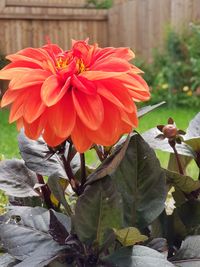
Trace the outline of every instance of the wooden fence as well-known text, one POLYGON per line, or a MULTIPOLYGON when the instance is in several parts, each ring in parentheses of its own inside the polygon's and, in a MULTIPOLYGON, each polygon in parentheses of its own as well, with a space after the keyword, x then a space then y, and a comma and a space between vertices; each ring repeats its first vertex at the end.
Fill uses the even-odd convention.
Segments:
POLYGON ((70 48, 70 39, 82 39, 90 37, 91 42, 97 42, 102 46, 128 46, 132 48, 141 56, 147 59, 151 59, 152 49, 163 45, 163 38, 167 25, 171 25, 177 30, 187 25, 191 21, 200 21, 200 0, 114 0, 114 7, 108 10, 96 10, 87 5, 87 0, 0 0, 0 54, 5 54, 13 53, 25 47, 29 46, 38 47, 45 43, 45 36, 49 36, 52 42, 55 42, 65 49, 70 48))
POLYGON ((200 0, 130 0, 115 6, 109 10, 109 38, 108 42, 114 46, 129 46, 145 59, 151 59, 153 49, 164 46, 163 45, 166 29, 170 26, 177 31, 181 30, 188 26, 190 22, 200 22, 200 0))
POLYGON ((70 47, 71 43, 71 39, 83 39, 90 37, 91 42, 99 42, 102 47, 108 45, 108 34, 107 30, 108 12, 107 10, 98 10, 90 8, 87 8, 85 0, 74 1, 66 0, 0 0, 0 54, 7 55, 5 54, 13 53, 20 49, 30 46, 37 47, 42 45, 46 42, 45 37, 49 37, 52 42, 56 42, 62 47, 66 49, 70 47))

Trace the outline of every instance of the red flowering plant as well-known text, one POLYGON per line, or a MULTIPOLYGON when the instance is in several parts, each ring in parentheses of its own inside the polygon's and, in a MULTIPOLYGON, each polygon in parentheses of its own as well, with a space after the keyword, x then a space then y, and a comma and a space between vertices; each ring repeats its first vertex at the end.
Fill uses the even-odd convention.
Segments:
MULTIPOLYGON (((160 227, 159 237, 156 227, 161 224, 162 219, 168 222, 169 218, 164 211, 167 191, 169 187, 177 187, 185 200, 182 204, 197 201, 200 184, 184 174, 182 169, 176 172, 162 169, 152 148, 168 149, 173 154, 180 168, 182 156, 194 157, 198 165, 200 152, 194 146, 194 142, 200 142, 193 137, 185 139, 179 137, 179 148, 171 136, 168 144, 166 138, 156 139, 157 134, 151 130, 142 136, 133 130, 138 126, 138 118, 161 105, 147 106, 138 111, 134 102, 147 101, 150 95, 148 86, 141 75, 142 71, 129 62, 134 58, 134 53, 129 48, 100 48, 97 44, 91 45, 87 41, 73 41, 71 50, 64 51, 58 46, 50 43, 40 48, 27 48, 7 57, 10 63, 0 71, 0 79, 9 80, 9 85, 1 101, 1 108, 11 104, 9 123, 16 122, 20 131, 18 139, 20 152, 22 159, 4 160, 0 162, 0 189, 4 190, 9 197, 7 212, 0 217, 0 237, 5 253, 0 258, 1 266, 37 267, 42 266, 131 266, 173 266, 181 253, 175 255, 176 238, 170 239, 165 232, 169 230, 169 223, 160 227), (97 168, 86 165, 85 152, 89 150, 94 150, 99 159, 97 168), (159 252, 169 251, 170 262, 159 252), (188 187, 184 189, 183 183, 187 183, 188 187)), ((200 120, 198 116, 193 120, 195 125, 200 120)), ((176 133, 182 134, 184 132, 177 129, 176 133)), ((157 129, 166 129, 163 125, 157 129)), ((181 236, 181 240, 186 236, 181 236)))

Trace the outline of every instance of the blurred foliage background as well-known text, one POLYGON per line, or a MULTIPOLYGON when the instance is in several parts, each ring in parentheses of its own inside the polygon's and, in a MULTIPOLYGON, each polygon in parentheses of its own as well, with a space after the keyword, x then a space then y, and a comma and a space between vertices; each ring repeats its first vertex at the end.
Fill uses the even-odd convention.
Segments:
POLYGON ((165 45, 163 49, 154 51, 151 64, 141 60, 139 61, 136 60, 135 64, 145 72, 144 77, 151 88, 152 96, 151 103, 156 103, 165 100, 169 107, 192 107, 200 108, 200 51, 199 47, 200 41, 200 25, 196 25, 191 23, 187 29, 180 33, 177 33, 171 29, 167 30, 165 45))

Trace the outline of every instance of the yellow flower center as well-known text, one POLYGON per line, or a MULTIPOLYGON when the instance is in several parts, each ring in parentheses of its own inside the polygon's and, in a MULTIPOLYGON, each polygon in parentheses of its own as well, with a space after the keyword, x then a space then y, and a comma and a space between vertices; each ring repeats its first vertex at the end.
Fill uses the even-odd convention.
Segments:
POLYGON ((56 68, 59 69, 63 69, 67 67, 68 65, 68 60, 66 59, 64 59, 61 57, 60 56, 56 62, 56 68))
POLYGON ((84 64, 82 59, 78 59, 76 65, 78 73, 81 73, 85 71, 86 69, 85 65, 84 64))
MULTIPOLYGON (((69 64, 70 64, 71 60, 70 58, 66 58, 61 56, 57 58, 56 63, 56 67, 59 71, 60 70, 68 68, 69 64)), ((77 59, 75 69, 76 67, 75 72, 79 74, 85 71, 86 69, 86 68, 84 64, 82 59, 77 59)))

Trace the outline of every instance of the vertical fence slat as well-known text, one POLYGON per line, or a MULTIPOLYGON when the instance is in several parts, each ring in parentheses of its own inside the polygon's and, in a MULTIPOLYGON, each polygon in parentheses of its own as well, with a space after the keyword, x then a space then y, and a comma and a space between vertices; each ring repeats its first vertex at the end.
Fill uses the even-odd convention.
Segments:
POLYGON ((140 56, 150 60, 152 55, 152 50, 163 46, 166 29, 169 25, 176 30, 180 30, 188 25, 191 21, 200 22, 200 0, 113 0, 115 5, 109 10, 97 10, 84 8, 87 2, 86 0, 9 0, 0 0, 0 54, 6 54, 13 53, 20 49, 29 46, 39 47, 45 43, 45 37, 49 35, 51 42, 56 42, 65 49, 69 48, 71 43, 71 39, 83 39, 89 37, 91 42, 97 42, 102 46, 130 46, 136 53, 136 57, 140 56), (76 8, 71 7, 76 6, 76 8))

